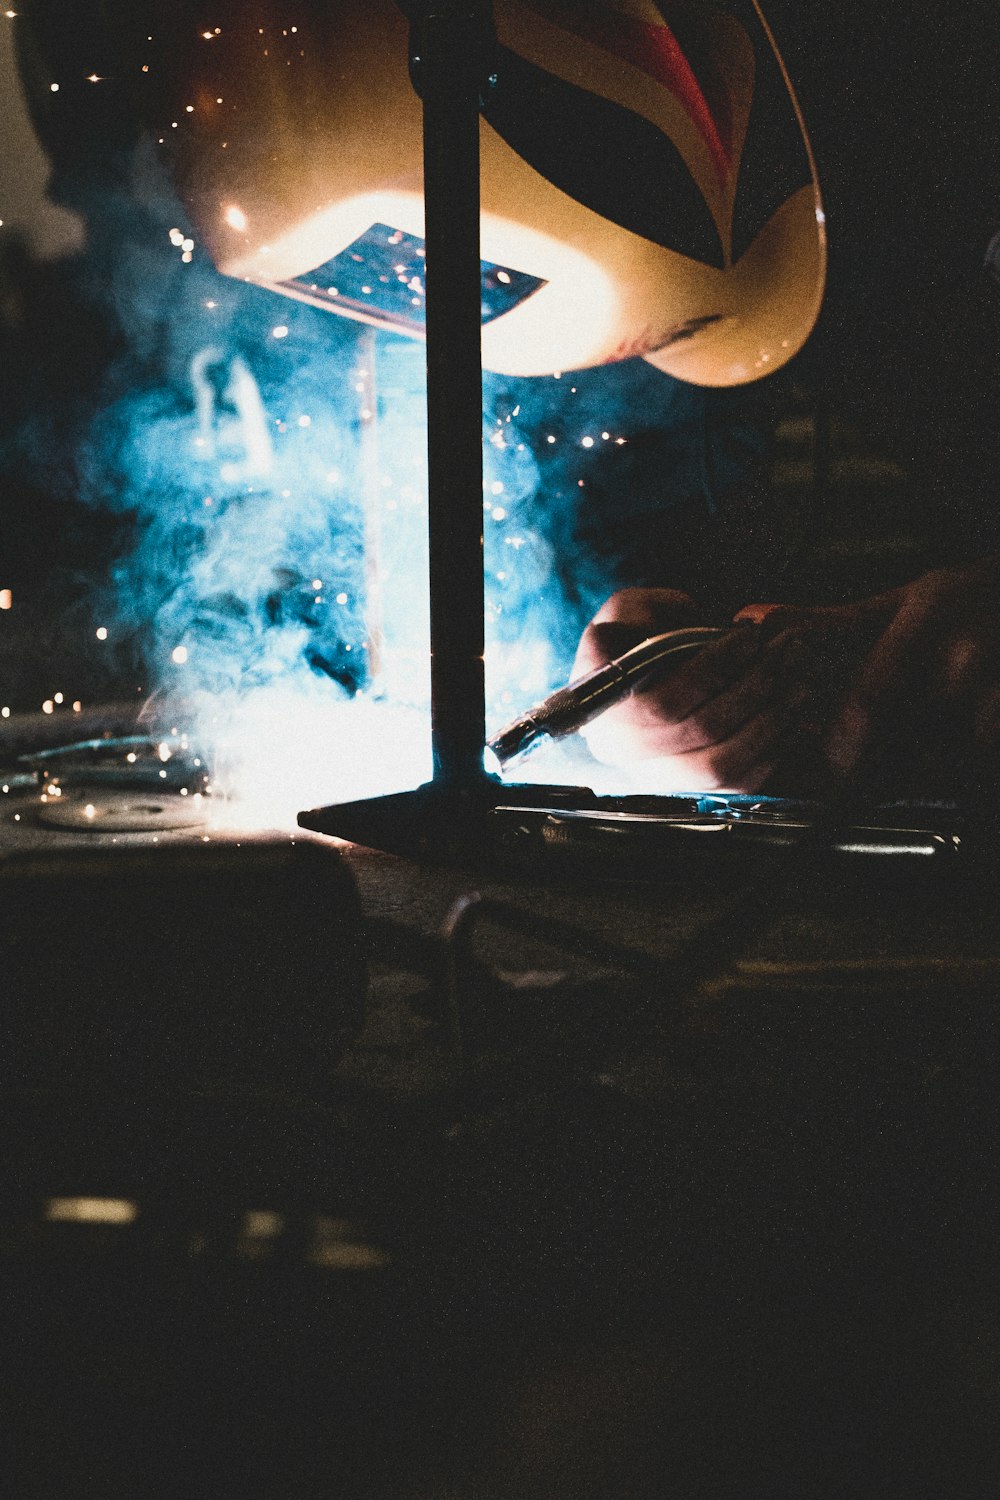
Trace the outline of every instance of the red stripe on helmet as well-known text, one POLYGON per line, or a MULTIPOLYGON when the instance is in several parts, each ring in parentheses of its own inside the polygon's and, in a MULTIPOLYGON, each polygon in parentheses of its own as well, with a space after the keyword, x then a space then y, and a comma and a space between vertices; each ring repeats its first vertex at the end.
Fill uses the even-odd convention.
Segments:
POLYGON ((549 0, 537 7, 539 11, 579 37, 608 51, 642 71, 669 90, 679 101, 706 144, 720 178, 728 175, 732 162, 732 120, 726 101, 720 98, 714 111, 680 45, 668 25, 645 22, 607 7, 593 7, 582 13, 572 6, 549 0))

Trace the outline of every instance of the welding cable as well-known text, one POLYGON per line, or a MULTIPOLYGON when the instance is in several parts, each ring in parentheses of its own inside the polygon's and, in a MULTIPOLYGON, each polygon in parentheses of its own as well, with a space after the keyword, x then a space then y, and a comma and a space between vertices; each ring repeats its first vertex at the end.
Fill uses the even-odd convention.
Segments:
POLYGON ((688 627, 667 632, 647 639, 622 655, 556 691, 513 721, 487 742, 487 746, 502 768, 536 744, 541 738, 559 739, 577 731, 637 688, 642 687, 668 663, 678 664, 676 659, 698 651, 727 631, 722 627, 688 627))

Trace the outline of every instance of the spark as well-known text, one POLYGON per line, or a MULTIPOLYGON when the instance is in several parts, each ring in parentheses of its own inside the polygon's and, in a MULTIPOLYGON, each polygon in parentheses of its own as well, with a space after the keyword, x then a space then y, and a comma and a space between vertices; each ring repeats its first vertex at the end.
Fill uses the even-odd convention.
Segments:
POLYGON ((0 589, 0 610, 10 610, 12 607, 12 590, 9 588, 0 589))
POLYGON ((51 83, 50 86, 50 91, 54 93, 58 92, 61 86, 57 83, 51 83))
POLYGON ((96 638, 103 641, 108 639, 108 631, 107 627, 101 626, 96 629, 96 638))
POLYGON ((171 656, 172 660, 178 665, 182 665, 187 662, 189 654, 187 646, 179 645, 173 649, 171 656))
POLYGON ((594 447, 594 438, 588 435, 582 438, 581 443, 583 447, 588 449, 594 447))
POLYGON ((42 712, 47 715, 51 715, 54 711, 54 701, 50 699, 44 701, 42 705, 42 712))
POLYGON ((62 692, 57 692, 54 696, 54 702, 57 704, 62 704, 64 700, 64 696, 62 692))
POLYGON ((341 605, 347 605, 349 595, 345 592, 341 592, 336 595, 336 602, 341 605))
POLYGON ((297 425, 301 428, 307 428, 311 426, 312 418, 308 415, 301 415, 297 421, 297 425))
POLYGON ((92 804, 87 804, 84 809, 84 814, 87 819, 90 820, 94 819, 96 815, 96 807, 92 804))
POLYGON ((247 217, 243 210, 236 205, 229 205, 224 212, 224 217, 226 224, 240 232, 244 232, 248 226, 248 222, 247 217))
POLYGON ((287 325, 277 325, 272 330, 272 336, 276 339, 282 339, 288 336, 289 332, 287 325))

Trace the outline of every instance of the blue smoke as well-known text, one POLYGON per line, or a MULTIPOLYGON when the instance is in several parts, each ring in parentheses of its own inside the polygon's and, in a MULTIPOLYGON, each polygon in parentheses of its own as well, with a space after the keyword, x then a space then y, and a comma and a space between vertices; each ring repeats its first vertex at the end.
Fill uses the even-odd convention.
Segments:
MULTIPOLYGON (((420 343, 380 334, 266 290, 221 278, 190 236, 181 212, 151 158, 140 148, 129 176, 75 195, 88 209, 89 243, 73 274, 103 321, 111 348, 92 396, 68 422, 42 407, 21 425, 14 442, 22 460, 41 464, 58 426, 67 494, 102 512, 129 519, 129 544, 93 590, 111 639, 128 639, 143 660, 146 687, 169 705, 242 700, 271 688, 301 688, 313 704, 345 705, 360 698, 426 711, 429 690, 424 349, 420 343)), ((701 430, 705 396, 637 362, 617 368, 532 380, 485 377, 483 412, 488 724, 492 730, 566 679, 582 626, 616 585, 638 581, 623 548, 644 505, 657 528, 665 489, 688 495, 702 483, 689 460, 646 478, 647 497, 616 489, 638 414, 647 429, 701 430), (594 513, 602 519, 600 538, 586 520, 594 513)), ((426 768, 425 744, 414 748, 413 765, 426 768)))
MULTIPOLYGON (((191 238, 180 209, 151 159, 140 150, 127 181, 107 181, 74 197, 88 205, 88 244, 73 276, 102 317, 114 344, 87 412, 59 439, 72 458, 62 466, 67 492, 90 507, 129 519, 130 546, 95 585, 96 609, 113 640, 128 638, 139 651, 148 685, 172 697, 247 691, 303 674, 327 682, 335 699, 362 692, 427 703, 425 376, 422 344, 368 330, 260 288, 221 278, 191 238)), ((493 725, 564 677, 580 621, 568 620, 558 524, 540 486, 534 436, 520 427, 521 391, 553 382, 510 382, 487 376, 483 412, 489 716, 493 725)), ((39 409, 18 433, 21 452, 51 452, 51 414, 39 409)))

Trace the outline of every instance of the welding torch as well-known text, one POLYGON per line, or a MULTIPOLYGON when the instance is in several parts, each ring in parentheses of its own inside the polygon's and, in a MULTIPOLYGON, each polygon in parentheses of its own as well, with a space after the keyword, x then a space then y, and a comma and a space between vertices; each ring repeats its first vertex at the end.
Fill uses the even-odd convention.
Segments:
POLYGON ((502 768, 544 738, 557 739, 573 734, 631 692, 644 685, 668 663, 679 664, 679 658, 696 652, 726 632, 725 627, 706 627, 676 629, 646 639, 622 655, 556 691, 518 717, 487 742, 487 746, 502 768))

